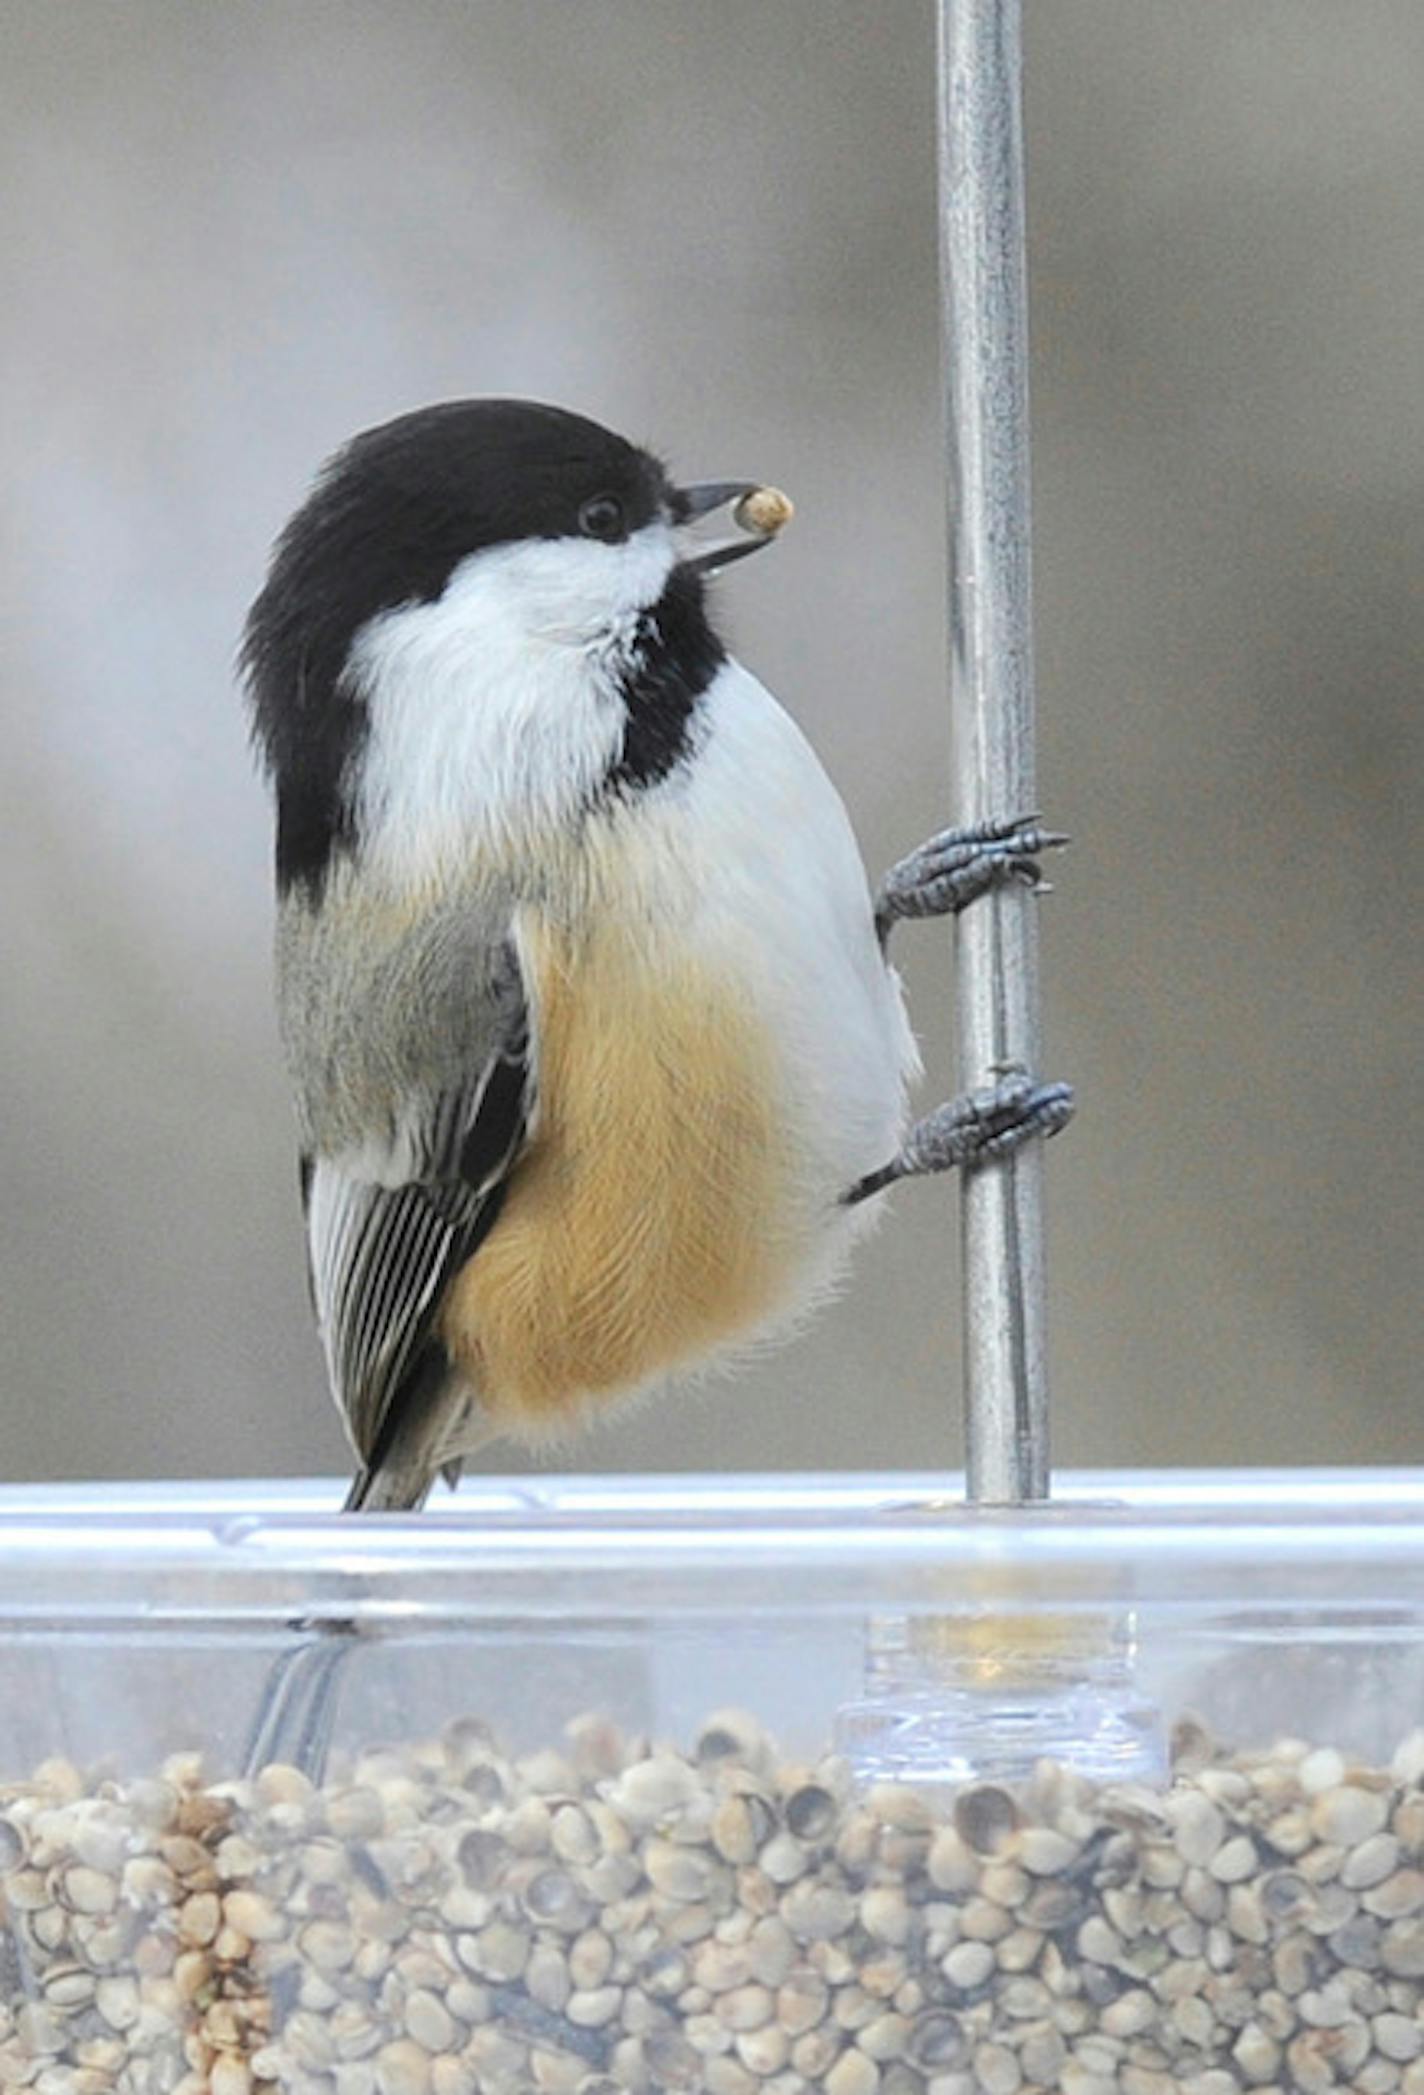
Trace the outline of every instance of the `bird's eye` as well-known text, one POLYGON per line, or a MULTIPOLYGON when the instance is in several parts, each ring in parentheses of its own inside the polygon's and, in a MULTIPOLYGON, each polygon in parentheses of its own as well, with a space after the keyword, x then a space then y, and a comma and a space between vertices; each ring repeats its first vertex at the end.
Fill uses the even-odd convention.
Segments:
POLYGON ((584 502, 579 512, 579 530, 585 535, 603 541, 617 540, 624 533, 624 513, 622 503, 613 495, 598 495, 584 502))

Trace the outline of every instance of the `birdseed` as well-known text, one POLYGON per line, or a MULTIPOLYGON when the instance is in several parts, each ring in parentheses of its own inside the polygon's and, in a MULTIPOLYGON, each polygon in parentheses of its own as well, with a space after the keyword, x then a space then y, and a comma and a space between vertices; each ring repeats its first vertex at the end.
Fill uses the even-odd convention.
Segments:
POLYGON ((843 1763, 785 1763, 751 1718, 719 1714, 687 1753, 620 1738, 606 1718, 579 1719, 560 1749, 515 1758, 471 1722, 431 1742, 367 1753, 321 1786, 283 1765, 248 1780, 211 1780, 191 1754, 130 1782, 51 1760, 0 1793, 0 2089, 59 2095, 642 2095, 1286 2095, 1424 2095, 1424 1733, 1411 1734, 1384 1769, 1290 1739, 1260 1753, 1227 1752, 1185 1720, 1171 1789, 1095 1783, 1047 1762, 1024 1784, 976 1783, 935 1801, 890 1784, 857 1791, 843 1763))

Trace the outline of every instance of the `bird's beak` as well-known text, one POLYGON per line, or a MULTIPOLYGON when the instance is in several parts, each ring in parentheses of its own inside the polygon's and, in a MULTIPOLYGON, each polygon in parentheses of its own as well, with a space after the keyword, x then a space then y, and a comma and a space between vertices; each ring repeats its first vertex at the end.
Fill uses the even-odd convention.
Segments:
MULTIPOLYGON (((770 544, 775 533, 761 530, 739 515, 737 519, 740 535, 733 539, 698 545, 694 543, 678 563, 684 568, 702 575, 710 575, 770 544)), ((672 499, 674 520, 680 525, 691 523, 730 503, 740 503, 759 491, 759 483, 708 481, 676 489, 672 499)))

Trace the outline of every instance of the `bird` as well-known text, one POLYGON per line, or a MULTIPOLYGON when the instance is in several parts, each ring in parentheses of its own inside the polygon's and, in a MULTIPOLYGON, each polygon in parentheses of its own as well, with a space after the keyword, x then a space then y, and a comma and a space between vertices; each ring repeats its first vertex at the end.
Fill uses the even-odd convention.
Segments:
POLYGON ((573 411, 517 398, 469 398, 422 407, 359 434, 334 455, 280 536, 244 630, 240 659, 255 741, 275 798, 278 1023, 296 1102, 311 1297, 335 1400, 356 1460, 347 1511, 412 1511, 495 1437, 555 1443, 619 1401, 721 1362, 796 1324, 836 1284, 888 1185, 935 1170, 975 1166, 1066 1123, 1072 1090, 1014 1072, 910 1125, 907 1101, 920 1064, 887 943, 897 921, 956 912, 1004 880, 1039 881, 1038 857, 1066 840, 1027 814, 939 834, 871 889, 843 802, 791 715, 725 646, 713 617, 711 578, 770 542, 786 507, 754 481, 680 482, 656 453, 573 411), (735 503, 734 531, 708 540, 706 520, 735 503))

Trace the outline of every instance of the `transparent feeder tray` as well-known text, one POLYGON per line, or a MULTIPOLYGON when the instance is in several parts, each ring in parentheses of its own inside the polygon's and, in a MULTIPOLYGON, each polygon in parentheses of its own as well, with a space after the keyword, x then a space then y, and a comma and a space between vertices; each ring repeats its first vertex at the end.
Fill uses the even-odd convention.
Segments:
POLYGON ((1066 1477, 1048 1509, 966 1511, 954 1479, 914 1477, 505 1481, 470 1484, 419 1519, 340 1519, 335 1485, 147 1486, 0 1490, 0 2083, 54 2095, 239 2095, 268 2084, 324 2095, 614 2095, 618 2089, 837 2095, 1223 2095, 1234 2088, 1424 2092, 1424 1476, 1364 1473, 1066 1477), (284 1695, 310 1719, 253 1757, 261 1720, 284 1695))

